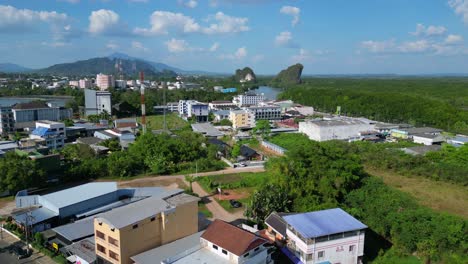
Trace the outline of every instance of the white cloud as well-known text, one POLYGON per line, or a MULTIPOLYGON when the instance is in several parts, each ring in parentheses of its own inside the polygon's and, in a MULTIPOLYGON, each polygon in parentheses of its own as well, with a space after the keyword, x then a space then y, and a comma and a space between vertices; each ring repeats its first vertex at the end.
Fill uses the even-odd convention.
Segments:
POLYGON ((134 31, 135 33, 143 35, 161 35, 168 34, 170 29, 185 33, 198 32, 200 28, 199 24, 192 18, 184 15, 181 13, 176 13, 165 11, 156 11, 151 14, 150 20, 151 28, 148 29, 144 28, 136 28, 134 31))
POLYGON ((449 45, 453 45, 458 44, 462 42, 463 42, 463 37, 461 35, 457 35, 451 34, 447 36, 445 40, 445 44, 449 45))
POLYGON ((117 50, 119 49, 119 45, 117 45, 117 44, 113 42, 110 42, 106 44, 106 48, 113 50, 117 50))
POLYGON ((300 11, 301 11, 298 7, 290 6, 284 6, 280 9, 280 13, 287 15, 289 15, 293 17, 292 24, 294 26, 299 22, 300 18, 300 11))
POLYGON ((169 52, 173 53, 177 53, 184 52, 190 49, 189 45, 188 44, 185 40, 180 40, 173 38, 170 40, 165 42, 169 52))
POLYGON ((146 52, 150 50, 144 46, 141 42, 136 41, 132 41, 131 45, 133 50, 134 49, 140 51, 142 51, 146 52))
POLYGON ((57 24, 64 23, 70 18, 64 13, 59 13, 55 11, 38 11, 27 9, 18 9, 12 6, 6 5, 0 5, 0 31, 6 30, 7 31, 17 32, 21 33, 21 31, 16 31, 16 29, 27 29, 36 26, 37 23, 47 23, 53 25, 57 24))
POLYGON ((203 28, 202 32, 208 34, 232 33, 235 33, 249 31, 250 29, 247 24, 248 22, 248 18, 240 17, 235 17, 227 15, 222 12, 217 12, 214 16, 208 19, 208 21, 213 20, 217 22, 210 24, 207 28, 203 28))
POLYGON ((214 52, 218 50, 220 46, 221 45, 217 42, 215 42, 209 49, 209 51, 214 52))
POLYGON ((113 11, 112 10, 100 9, 101 10, 93 11, 89 17, 89 32, 94 34, 107 33, 113 32, 118 29, 117 28, 119 24, 119 15, 113 11))
POLYGON ((394 40, 380 41, 369 40, 361 42, 361 47, 362 47, 372 53, 383 53, 388 52, 394 49, 395 45, 394 40))
POLYGON ((43 42, 41 43, 42 45, 51 47, 56 48, 62 47, 70 45, 70 43, 69 43, 58 41, 54 42, 43 42))
POLYGON ((264 60, 265 56, 261 54, 258 54, 252 57, 252 62, 255 63, 259 62, 263 60, 264 60))
POLYGON ((448 2, 450 7, 454 10, 456 14, 461 16, 464 22, 464 23, 468 25, 468 0, 449 0, 448 2))
POLYGON ((165 11, 154 11, 150 18, 150 22, 151 28, 135 28, 134 33, 147 36, 158 35, 166 35, 172 30, 181 33, 192 33, 215 34, 237 33, 238 32, 248 31, 249 29, 247 24, 248 20, 247 18, 229 16, 221 12, 219 12, 214 15, 209 17, 206 21, 215 21, 206 27, 203 27, 194 19, 181 13, 176 13, 165 11))
POLYGON ((404 53, 418 53, 425 52, 429 51, 432 47, 432 45, 426 40, 419 40, 415 41, 405 42, 398 46, 398 50, 404 53))
POLYGON ((246 47, 239 47, 234 54, 224 54, 220 56, 221 59, 236 60, 241 60, 245 58, 248 54, 246 47))
POLYGON ((275 43, 277 46, 291 48, 299 48, 299 45, 293 41, 293 37, 291 32, 287 31, 283 31, 275 37, 275 43))
POLYGON ((186 2, 185 1, 184 6, 189 8, 193 8, 197 7, 198 3, 198 2, 194 0, 190 0, 186 2))
POLYGON ((58 1, 71 3, 73 4, 78 3, 81 1, 79 0, 60 0, 58 1))
POLYGON ((309 61, 313 58, 312 57, 309 52, 310 51, 301 48, 299 51, 299 52, 300 53, 295 55, 291 58, 293 62, 304 62, 309 61))
POLYGON ((416 31, 412 33, 413 35, 418 36, 437 36, 444 35, 447 31, 447 29, 443 26, 434 26, 432 25, 427 27, 422 24, 417 24, 416 29, 416 31))

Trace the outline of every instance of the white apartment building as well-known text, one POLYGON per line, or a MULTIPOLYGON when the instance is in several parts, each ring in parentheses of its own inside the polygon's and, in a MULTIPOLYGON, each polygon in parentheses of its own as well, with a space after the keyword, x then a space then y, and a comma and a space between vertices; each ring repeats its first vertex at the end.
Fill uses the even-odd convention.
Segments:
POLYGON ((253 92, 247 92, 244 94, 238 95, 233 97, 233 101, 231 101, 239 107, 248 106, 257 105, 261 102, 265 101, 266 98, 265 97, 263 93, 261 94, 257 94, 253 92))
POLYGON ((276 105, 265 105, 264 104, 257 106, 252 106, 245 109, 249 111, 250 112, 255 116, 255 120, 280 120, 281 118, 281 107, 276 105))
POLYGON ((114 87, 115 83, 115 79, 114 79, 113 75, 107 75, 100 73, 96 75, 96 86, 100 88, 101 91, 106 90, 109 88, 114 87))
POLYGON ((45 145, 51 149, 58 149, 63 148, 66 136, 65 131, 65 127, 64 123, 57 122, 46 120, 41 121, 36 121, 36 129, 34 129, 30 135, 30 139, 41 139, 45 141, 45 145))
POLYGON ((14 131, 15 122, 13 113, 11 107, 8 107, 0 106, 0 134, 6 134, 14 131))
POLYGON ((209 109, 210 111, 217 110, 224 110, 236 108, 237 106, 236 104, 230 101, 213 101, 208 104, 209 105, 209 109))
POLYGON ((12 106, 13 115, 15 122, 15 129, 20 129, 28 127, 34 127, 34 121, 43 120, 59 121, 72 118, 72 109, 60 107, 52 107, 44 102, 36 101, 25 103, 19 103, 12 106))
POLYGON ((87 79, 80 79, 79 82, 79 88, 83 89, 87 89, 92 88, 92 86, 93 84, 91 80, 87 79))
POLYGON ((70 82, 69 80, 69 86, 78 87, 79 87, 79 81, 75 80, 71 80, 70 82))
POLYGON ((306 134, 311 140, 319 141, 338 140, 351 140, 359 138, 360 132, 369 131, 374 130, 374 125, 355 118, 333 118, 329 119, 309 120, 299 123, 299 132, 306 134))
POLYGON ((356 219, 340 208, 333 209, 304 213, 286 215, 282 216, 286 223, 287 249, 304 264, 330 263, 353 264, 361 264, 364 252, 365 229, 368 227, 356 219))
POLYGON ((111 94, 110 92, 90 90, 91 89, 85 89, 85 114, 86 116, 91 115, 98 115, 104 112, 105 110, 108 114, 112 115, 112 109, 111 94))

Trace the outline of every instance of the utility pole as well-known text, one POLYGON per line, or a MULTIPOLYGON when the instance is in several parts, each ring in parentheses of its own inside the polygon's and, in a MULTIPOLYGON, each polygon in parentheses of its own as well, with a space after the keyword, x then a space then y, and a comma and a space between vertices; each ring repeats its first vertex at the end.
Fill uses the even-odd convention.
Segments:
POLYGON ((145 93, 144 78, 144 74, 142 70, 140 73, 140 85, 141 103, 141 108, 142 116, 141 120, 143 132, 144 135, 146 132, 146 117, 145 98, 145 93))
POLYGON ((167 84, 164 80, 162 85, 163 91, 163 107, 164 105, 163 112, 163 130, 166 131, 168 130, 167 126, 166 117, 166 110, 167 106, 166 97, 166 92, 167 84))

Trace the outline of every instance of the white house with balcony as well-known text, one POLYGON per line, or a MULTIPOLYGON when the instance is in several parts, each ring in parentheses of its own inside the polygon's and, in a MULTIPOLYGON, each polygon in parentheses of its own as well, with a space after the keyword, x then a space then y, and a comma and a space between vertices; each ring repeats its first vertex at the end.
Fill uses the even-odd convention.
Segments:
POLYGON ((362 259, 364 254, 364 249, 365 229, 368 227, 356 219, 340 208, 297 214, 285 215, 283 217, 287 225, 286 231, 287 243, 287 247, 282 249, 288 256, 296 261, 296 263, 313 264, 333 263, 350 264, 362 263, 362 259))
POLYGON ((36 127, 30 135, 30 139, 39 139, 45 141, 45 145, 51 149, 59 149, 64 147, 65 139, 66 138, 65 131, 65 127, 64 123, 57 122, 46 120, 36 122, 36 127))

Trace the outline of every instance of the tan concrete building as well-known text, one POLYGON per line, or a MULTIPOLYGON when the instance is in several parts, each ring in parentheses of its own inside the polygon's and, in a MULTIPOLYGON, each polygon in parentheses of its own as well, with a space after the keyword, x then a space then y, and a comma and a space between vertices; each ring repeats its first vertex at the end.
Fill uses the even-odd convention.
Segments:
POLYGON ((96 247, 97 263, 105 264, 110 263, 129 264, 133 263, 130 258, 135 255, 195 233, 198 231, 198 202, 199 198, 182 193, 167 197, 151 197, 120 208, 115 209, 102 215, 94 219, 94 224, 96 247))
POLYGON ((255 127, 255 115, 246 110, 231 110, 230 112, 229 119, 231 122, 234 129, 244 129, 251 128, 255 127))

